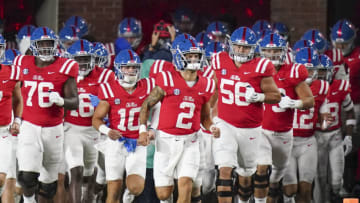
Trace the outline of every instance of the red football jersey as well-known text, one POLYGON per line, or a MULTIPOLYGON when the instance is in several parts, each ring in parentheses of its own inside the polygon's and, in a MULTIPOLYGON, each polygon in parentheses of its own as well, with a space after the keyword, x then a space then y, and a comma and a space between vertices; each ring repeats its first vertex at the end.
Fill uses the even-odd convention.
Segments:
POLYGON ((22 94, 24 102, 23 119, 34 124, 44 127, 48 127, 55 126, 63 122, 64 108, 56 105, 49 102, 49 97, 50 91, 58 92, 63 98, 63 87, 68 78, 72 77, 76 79, 78 75, 78 64, 73 60, 60 57, 55 57, 55 61, 50 65, 46 67, 40 68, 35 65, 35 56, 17 56, 14 61, 16 65, 20 66, 23 73, 23 79, 22 94))
POLYGON ((156 79, 158 73, 166 71, 171 71, 169 72, 177 71, 175 66, 170 62, 163 60, 155 60, 151 67, 150 66, 149 77, 152 78, 156 79))
POLYGON ((16 83, 22 79, 22 76, 21 71, 19 66, 9 66, 0 64, 0 79, 1 83, 0 88, 0 108, 2 112, 0 115, 0 126, 2 126, 9 125, 11 121, 12 117, 12 99, 13 91, 15 87, 16 83))
POLYGON ((65 121, 76 125, 85 126, 92 126, 92 116, 94 112, 94 108, 90 101, 90 95, 94 95, 97 96, 98 92, 99 85, 102 83, 113 83, 115 80, 115 74, 111 70, 98 67, 95 67, 88 76, 81 80, 77 82, 77 86, 79 97, 79 107, 77 110, 67 111, 65 121))
POLYGON ((256 92, 262 92, 261 87, 261 81, 263 77, 270 77, 274 75, 274 67, 270 60, 263 58, 255 58, 248 62, 242 64, 240 68, 236 67, 233 61, 226 52, 221 52, 214 55, 212 65, 216 75, 218 91, 218 117, 238 128, 252 128, 259 127, 263 119, 263 103, 247 103, 245 99, 246 86, 252 86, 256 92))
POLYGON ((359 87, 360 87, 360 47, 356 47, 348 56, 344 56, 345 63, 346 63, 349 68, 349 76, 351 87, 353 87, 351 93, 351 97, 353 101, 355 104, 359 104, 360 102, 360 88, 356 88, 359 87))
POLYGON ((215 88, 215 82, 211 79, 198 76, 198 80, 193 87, 189 87, 179 72, 173 72, 165 71, 158 75, 156 79, 156 85, 158 86, 166 92, 166 94, 162 101, 160 112, 159 124, 158 129, 173 135, 185 135, 197 132, 200 128, 200 121, 201 111, 203 104, 207 103, 214 92, 215 88))
POLYGON ((344 66, 345 70, 345 73, 348 73, 347 66, 345 66, 345 63, 343 55, 340 49, 333 48, 333 49, 325 51, 325 53, 332 61, 334 65, 333 76, 335 76, 338 72, 340 70, 341 66, 344 66))
POLYGON ((310 108, 311 109, 303 110, 295 109, 293 124, 293 136, 305 137, 309 137, 313 135, 314 135, 315 127, 318 120, 318 116, 319 114, 320 108, 324 103, 329 91, 329 83, 323 80, 316 80, 311 83, 311 84, 310 88, 314 97, 315 103, 314 107, 310 108))
POLYGON ((285 60, 285 64, 293 64, 294 60, 294 57, 292 53, 292 50, 288 50, 287 54, 286 52, 285 60))
MULTIPOLYGON (((343 106, 347 96, 351 91, 349 82, 345 80, 335 80, 331 83, 329 92, 326 99, 327 99, 327 105, 332 116, 334 120, 329 126, 327 130, 328 131, 330 131, 335 130, 340 128, 342 123, 340 122, 342 121, 341 116, 341 109, 343 106)), ((318 122, 317 127, 318 131, 320 126, 320 125, 318 122)))
POLYGON ((154 79, 145 78, 138 81, 136 87, 135 91, 130 94, 121 86, 119 81, 117 80, 111 83, 105 83, 101 84, 98 95, 99 99, 107 101, 110 105, 109 116, 110 128, 117 130, 121 133, 123 137, 132 138, 138 138, 139 135, 140 117, 139 118, 141 106, 144 101, 150 93, 154 87, 155 83, 154 79))
MULTIPOLYGON (((308 76, 308 72, 305 66, 301 64, 284 64, 279 70, 274 77, 274 80, 281 93, 288 96, 292 99, 299 99, 295 91, 296 86, 301 82, 303 82, 308 76)), ((292 129, 292 125, 294 113, 294 109, 283 109, 279 107, 279 104, 264 104, 265 108, 264 112, 264 116, 262 126, 264 129, 279 132, 283 132, 288 131, 292 129)))

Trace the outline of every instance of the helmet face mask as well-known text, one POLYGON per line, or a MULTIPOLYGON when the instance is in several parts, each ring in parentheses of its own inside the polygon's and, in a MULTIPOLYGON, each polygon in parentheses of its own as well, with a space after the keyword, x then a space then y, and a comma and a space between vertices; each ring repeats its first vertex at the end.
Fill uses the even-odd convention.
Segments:
POLYGON ((135 86, 140 77, 140 73, 141 65, 140 57, 133 51, 131 49, 127 49, 119 52, 115 59, 114 64, 114 71, 121 84, 124 88, 129 88, 135 86))
POLYGON ((345 56, 349 54, 350 54, 354 47, 354 39, 352 39, 348 41, 344 42, 343 40, 339 39, 335 40, 337 41, 332 41, 332 43, 334 47, 339 49, 341 50, 343 55, 345 56))
POLYGON ((230 49, 229 53, 233 60, 240 63, 244 63, 253 59, 254 57, 256 45, 243 44, 237 43, 231 43, 230 49))
POLYGON ((308 76, 305 81, 309 86, 314 80, 318 79, 318 71, 316 67, 307 67, 308 71, 308 76))
POLYGON ((5 54, 6 44, 4 43, 0 43, 0 62, 4 60, 5 58, 5 54))
POLYGON ((284 47, 272 47, 274 48, 268 47, 263 47, 261 48, 260 49, 260 55, 265 58, 270 59, 274 66, 276 66, 283 65, 285 61, 286 57, 286 48, 284 47))
POLYGON ((47 62, 52 60, 56 54, 57 40, 51 39, 47 39, 41 40, 41 39, 39 40, 34 40, 31 42, 32 50, 34 50, 34 55, 40 58, 40 60, 47 62))
POLYGON ((92 55, 88 54, 82 54, 84 55, 78 54, 80 55, 76 55, 72 58, 79 64, 79 76, 85 77, 86 76, 93 70, 95 62, 94 61, 94 57, 92 55))

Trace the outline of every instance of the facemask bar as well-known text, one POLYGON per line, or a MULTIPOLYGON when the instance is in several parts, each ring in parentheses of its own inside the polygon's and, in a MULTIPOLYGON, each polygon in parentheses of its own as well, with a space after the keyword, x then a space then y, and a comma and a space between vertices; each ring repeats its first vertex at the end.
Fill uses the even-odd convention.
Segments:
POLYGON ((77 62, 79 66, 79 76, 84 77, 88 75, 94 68, 95 62, 94 56, 90 54, 78 54, 80 55, 75 55, 71 57, 75 60, 76 60, 76 57, 89 56, 90 56, 90 61, 88 62, 81 62, 81 63, 77 61, 77 62))
POLYGON ((181 52, 178 48, 177 51, 181 57, 180 60, 181 63, 184 68, 184 69, 189 70, 202 70, 203 68, 206 64, 205 55, 203 51, 191 51, 181 52), (198 60, 195 63, 190 61, 191 60, 186 59, 185 55, 187 54, 199 54, 200 56, 198 60))
POLYGON ((269 59, 273 64, 275 66, 283 65, 285 63, 286 55, 286 47, 275 47, 271 48, 269 47, 265 47, 261 48, 260 46, 260 53, 261 57, 263 57, 269 59), (276 50, 281 50, 281 52, 277 54, 272 54, 268 53, 267 54, 265 50, 276 50))
POLYGON ((140 75, 141 63, 130 63, 125 65, 115 64, 115 72, 119 80, 121 85, 126 88, 128 87, 132 87, 136 84, 140 77, 140 75), (122 71, 122 68, 125 67, 130 67, 128 66, 133 66, 137 67, 136 71, 134 73, 130 74, 122 71))
POLYGON ((249 61, 253 59, 254 57, 256 47, 255 43, 254 45, 243 44, 230 42, 232 44, 229 47, 229 54, 231 58, 235 61, 240 63, 244 63, 249 61), (246 46, 250 47, 250 52, 247 54, 239 53, 235 53, 233 47, 235 45, 242 46, 246 46))
POLYGON ((51 39, 48 39, 44 40, 35 40, 31 42, 31 46, 33 53, 33 55, 38 57, 43 61, 51 61, 57 53, 57 40, 51 39), (42 41, 53 41, 53 46, 45 47, 39 47, 39 42, 41 42, 42 41))

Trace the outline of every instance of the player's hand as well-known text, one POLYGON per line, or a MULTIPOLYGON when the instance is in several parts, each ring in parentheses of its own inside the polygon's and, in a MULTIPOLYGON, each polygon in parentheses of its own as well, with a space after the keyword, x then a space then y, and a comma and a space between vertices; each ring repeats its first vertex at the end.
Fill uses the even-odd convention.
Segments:
POLYGON ((171 43, 172 42, 173 42, 176 36, 176 30, 174 26, 175 25, 170 25, 172 26, 168 26, 167 28, 170 34, 171 43))
POLYGON ((334 121, 334 117, 330 115, 332 114, 328 113, 322 113, 323 121, 321 128, 322 130, 326 130, 334 121))
POLYGON ((149 140, 154 140, 155 138, 156 131, 154 129, 150 128, 148 132, 149 140))
POLYGON ((111 129, 108 134, 109 138, 113 140, 116 140, 122 137, 121 133, 119 131, 111 129))
POLYGON ((283 109, 292 108, 293 108, 295 104, 294 103, 294 99, 293 101, 290 97, 286 96, 282 96, 284 97, 281 97, 281 101, 279 103, 279 107, 283 109))
POLYGON ((10 126, 10 130, 9 130, 11 134, 19 134, 20 130, 20 124, 15 122, 12 122, 14 123, 10 126))
POLYGON ((64 100, 60 95, 58 92, 50 92, 49 99, 49 100, 53 105, 54 103, 58 106, 62 107, 64 104, 64 100))
POLYGON ((349 154, 352 150, 352 137, 348 135, 346 136, 345 137, 343 141, 343 145, 345 148, 344 154, 345 156, 349 154))
POLYGON ((155 30, 152 34, 151 46, 154 47, 155 47, 158 41, 160 33, 159 32, 155 32, 155 30))
POLYGON ((250 86, 247 86, 246 89, 245 96, 246 102, 250 103, 261 102, 264 100, 264 94, 256 93, 254 88, 250 86))
POLYGON ((139 137, 137 141, 138 144, 143 146, 147 146, 149 143, 150 142, 149 137, 149 133, 147 132, 143 132, 139 134, 139 137))
POLYGON ((215 138, 219 138, 220 136, 220 129, 218 127, 214 126, 213 125, 210 129, 210 131, 214 137, 215 138))

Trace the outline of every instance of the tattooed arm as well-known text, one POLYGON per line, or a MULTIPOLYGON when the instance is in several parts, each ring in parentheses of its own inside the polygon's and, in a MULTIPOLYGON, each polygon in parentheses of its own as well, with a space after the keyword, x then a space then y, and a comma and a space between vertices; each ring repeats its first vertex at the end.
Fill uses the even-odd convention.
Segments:
POLYGON ((140 112, 140 124, 142 124, 146 125, 149 116, 149 112, 151 108, 161 100, 163 99, 163 98, 166 94, 166 92, 158 86, 156 86, 151 92, 150 94, 143 103, 140 112))

